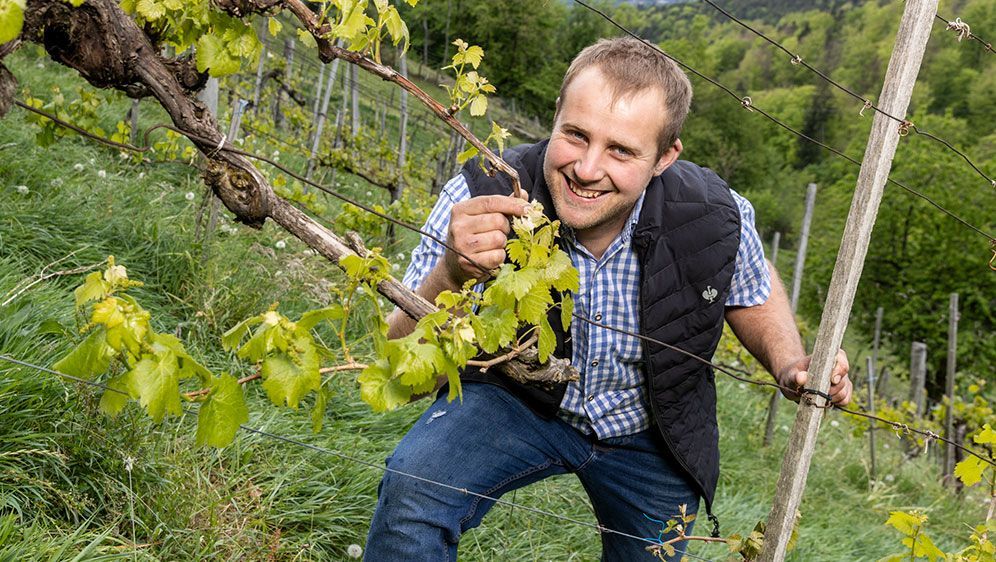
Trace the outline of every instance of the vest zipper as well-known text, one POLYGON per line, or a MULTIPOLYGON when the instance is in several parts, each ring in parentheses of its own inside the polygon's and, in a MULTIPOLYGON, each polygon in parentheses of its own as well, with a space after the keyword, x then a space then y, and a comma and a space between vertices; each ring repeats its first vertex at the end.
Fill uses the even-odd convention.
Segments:
MULTIPOLYGON (((650 371, 650 357, 648 351, 648 342, 641 340, 641 348, 644 364, 644 373, 648 394, 648 401, 650 405, 653 420, 668 449, 672 456, 697 485, 706 504, 707 517, 714 524, 711 534, 713 538, 720 538, 719 520, 712 512, 712 503, 705 492, 705 488, 688 466, 683 457, 676 452, 676 448, 665 430, 660 424, 657 406, 654 398, 653 377, 650 371)), ((645 315, 646 308, 644 298, 644 268, 649 237, 645 232, 638 235, 634 234, 633 243, 638 252, 640 272, 640 282, 638 292, 640 327, 640 334, 645 335, 646 320, 645 315)))

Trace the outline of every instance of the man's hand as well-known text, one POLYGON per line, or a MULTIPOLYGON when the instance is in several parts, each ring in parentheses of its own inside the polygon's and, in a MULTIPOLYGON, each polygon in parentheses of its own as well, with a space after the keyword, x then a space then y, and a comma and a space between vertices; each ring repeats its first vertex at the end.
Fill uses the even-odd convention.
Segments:
MULTIPOLYGON (((836 361, 831 374, 831 385, 828 393, 832 397, 832 401, 835 405, 842 406, 847 405, 850 401, 853 389, 853 385, 848 376, 849 365, 845 351, 841 349, 837 352, 836 361)), ((808 381, 808 371, 812 357, 806 356, 778 373, 779 384, 788 388, 803 389, 808 381)), ((800 397, 798 393, 791 395, 783 391, 787 398, 798 401, 800 397)))
POLYGON ((528 196, 522 190, 520 198, 496 195, 475 197, 455 204, 452 209, 447 238, 448 245, 457 250, 457 252, 447 249, 444 255, 443 263, 447 276, 453 287, 458 288, 471 279, 485 280, 490 276, 490 272, 505 262, 505 246, 510 228, 509 218, 523 215, 528 196))

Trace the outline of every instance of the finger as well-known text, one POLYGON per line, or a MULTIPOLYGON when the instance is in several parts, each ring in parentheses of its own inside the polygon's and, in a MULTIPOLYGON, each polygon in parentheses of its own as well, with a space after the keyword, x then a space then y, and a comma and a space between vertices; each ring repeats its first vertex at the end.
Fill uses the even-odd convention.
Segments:
POLYGON ((529 195, 524 189, 520 189, 518 197, 527 202, 530 200, 529 195))
POLYGON ((457 238, 467 235, 489 232, 493 231, 507 234, 511 228, 509 220, 507 216, 499 213, 488 213, 490 214, 470 215, 461 214, 452 218, 450 229, 451 233, 457 238))
POLYGON ((842 384, 835 388, 831 388, 831 397, 834 404, 843 406, 849 403, 853 389, 853 387, 847 380, 847 384, 842 384))
POLYGON ((506 235, 499 231, 488 231, 481 233, 472 235, 466 238, 461 245, 464 250, 472 256, 479 253, 504 248, 507 241, 506 235))
POLYGON ((477 215, 493 213, 499 213, 510 216, 523 216, 526 204, 522 199, 507 196, 493 195, 485 196, 475 197, 467 201, 466 214, 477 215))
POLYGON ((803 388, 808 380, 808 372, 801 370, 796 372, 794 377, 794 381, 798 388, 803 388))
POLYGON ((467 273, 479 280, 483 280, 490 275, 491 271, 501 266, 505 262, 506 254, 503 249, 495 249, 478 253, 473 256, 474 260, 473 264, 463 258, 460 259, 460 265, 467 273))

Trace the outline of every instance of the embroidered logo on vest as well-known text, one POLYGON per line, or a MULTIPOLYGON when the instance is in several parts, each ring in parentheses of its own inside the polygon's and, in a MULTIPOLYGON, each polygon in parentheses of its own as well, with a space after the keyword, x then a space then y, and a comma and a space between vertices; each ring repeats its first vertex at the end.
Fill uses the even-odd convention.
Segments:
POLYGON ((718 295, 718 291, 714 288, 708 285, 706 289, 702 293, 702 297, 711 304, 713 303, 718 295))

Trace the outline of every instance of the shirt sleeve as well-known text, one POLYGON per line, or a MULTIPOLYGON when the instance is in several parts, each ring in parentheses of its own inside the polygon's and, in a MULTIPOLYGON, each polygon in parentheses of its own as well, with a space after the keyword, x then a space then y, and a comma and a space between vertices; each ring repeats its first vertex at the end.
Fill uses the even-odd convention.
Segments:
POLYGON ((765 303, 770 295, 771 287, 770 271, 767 266, 761 241, 754 225, 754 210, 750 202, 736 192, 731 190, 741 215, 741 237, 731 284, 731 289, 725 306, 755 306, 765 303))
MULTIPOLYGON (((459 174, 444 185, 437 200, 424 225, 422 230, 442 240, 446 239, 452 208, 456 203, 470 198, 469 187, 463 175, 459 174)), ((445 248, 442 244, 423 234, 419 243, 412 253, 412 257, 402 281, 404 285, 413 291, 417 289, 444 254, 445 248)))

